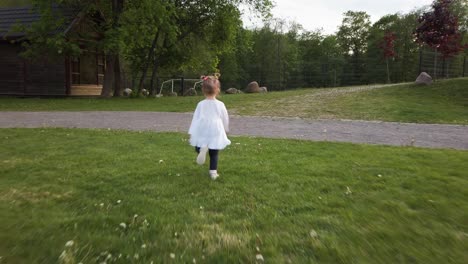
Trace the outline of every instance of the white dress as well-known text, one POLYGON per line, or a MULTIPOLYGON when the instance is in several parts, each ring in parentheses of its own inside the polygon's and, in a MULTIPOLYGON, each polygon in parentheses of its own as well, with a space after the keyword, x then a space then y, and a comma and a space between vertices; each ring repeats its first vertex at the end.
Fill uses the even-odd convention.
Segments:
POLYGON ((194 113, 191 125, 189 130, 190 138, 190 145, 197 147, 207 147, 210 149, 223 149, 232 142, 227 137, 226 132, 229 132, 229 119, 227 110, 223 102, 213 99, 206 99, 200 102, 199 102, 194 113))

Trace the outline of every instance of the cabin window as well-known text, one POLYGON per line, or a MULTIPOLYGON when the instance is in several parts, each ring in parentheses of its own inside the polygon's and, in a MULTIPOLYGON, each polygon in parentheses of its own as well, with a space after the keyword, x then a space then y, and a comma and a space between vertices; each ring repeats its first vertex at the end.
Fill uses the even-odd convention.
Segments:
POLYGON ((72 58, 71 61, 71 68, 72 84, 81 84, 80 75, 80 58, 72 58))
POLYGON ((98 54, 96 55, 97 65, 97 73, 98 85, 103 85, 104 80, 105 64, 105 59, 104 55, 100 54, 98 54))

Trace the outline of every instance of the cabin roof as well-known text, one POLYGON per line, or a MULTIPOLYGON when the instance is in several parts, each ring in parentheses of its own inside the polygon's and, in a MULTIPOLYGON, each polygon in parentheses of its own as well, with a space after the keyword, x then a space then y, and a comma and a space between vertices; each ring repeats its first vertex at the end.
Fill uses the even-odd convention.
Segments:
MULTIPOLYGON (((27 7, 20 7, 0 8, 0 39, 15 39, 20 38, 25 36, 26 32, 13 32, 14 26, 17 25, 21 25, 27 27, 31 27, 33 23, 40 21, 41 16, 40 12, 36 9, 30 6, 27 7)), ((56 13, 58 17, 65 19, 65 23, 61 23, 51 34, 55 34, 61 32, 67 32, 76 21, 78 16, 78 12, 74 9, 55 6, 52 8, 52 12, 56 13)))

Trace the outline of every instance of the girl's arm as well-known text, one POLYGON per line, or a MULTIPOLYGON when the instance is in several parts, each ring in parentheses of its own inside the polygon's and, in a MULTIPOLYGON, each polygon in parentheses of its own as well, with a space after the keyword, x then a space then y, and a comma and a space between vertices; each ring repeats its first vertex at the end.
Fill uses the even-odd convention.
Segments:
POLYGON ((226 108, 224 104, 223 103, 222 110, 222 119, 224 127, 224 128, 227 134, 229 131, 229 116, 226 108))
POLYGON ((194 127, 195 122, 199 119, 200 113, 200 108, 198 104, 197 106, 193 115, 193 116, 190 128, 189 127, 189 132, 187 133, 192 134, 194 127))

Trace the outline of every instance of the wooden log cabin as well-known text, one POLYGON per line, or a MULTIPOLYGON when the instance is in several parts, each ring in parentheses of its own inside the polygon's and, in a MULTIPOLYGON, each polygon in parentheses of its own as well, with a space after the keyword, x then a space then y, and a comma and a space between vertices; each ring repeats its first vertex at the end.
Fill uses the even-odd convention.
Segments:
POLYGON ((74 41, 79 44, 81 51, 80 56, 50 56, 44 55, 44 59, 36 60, 25 59, 21 54, 23 41, 28 41, 25 32, 14 32, 18 24, 29 27, 40 19, 40 14, 30 7, 0 8, 0 95, 21 96, 97 96, 101 93, 105 69, 105 59, 104 54, 95 48, 88 48, 95 45, 88 44, 99 39, 99 34, 94 32, 90 34, 91 23, 95 23, 96 18, 81 17, 79 12, 54 7, 55 11, 62 12, 66 24, 51 34, 61 31, 66 35, 68 41, 74 41), (84 35, 89 39, 83 39, 84 35))

